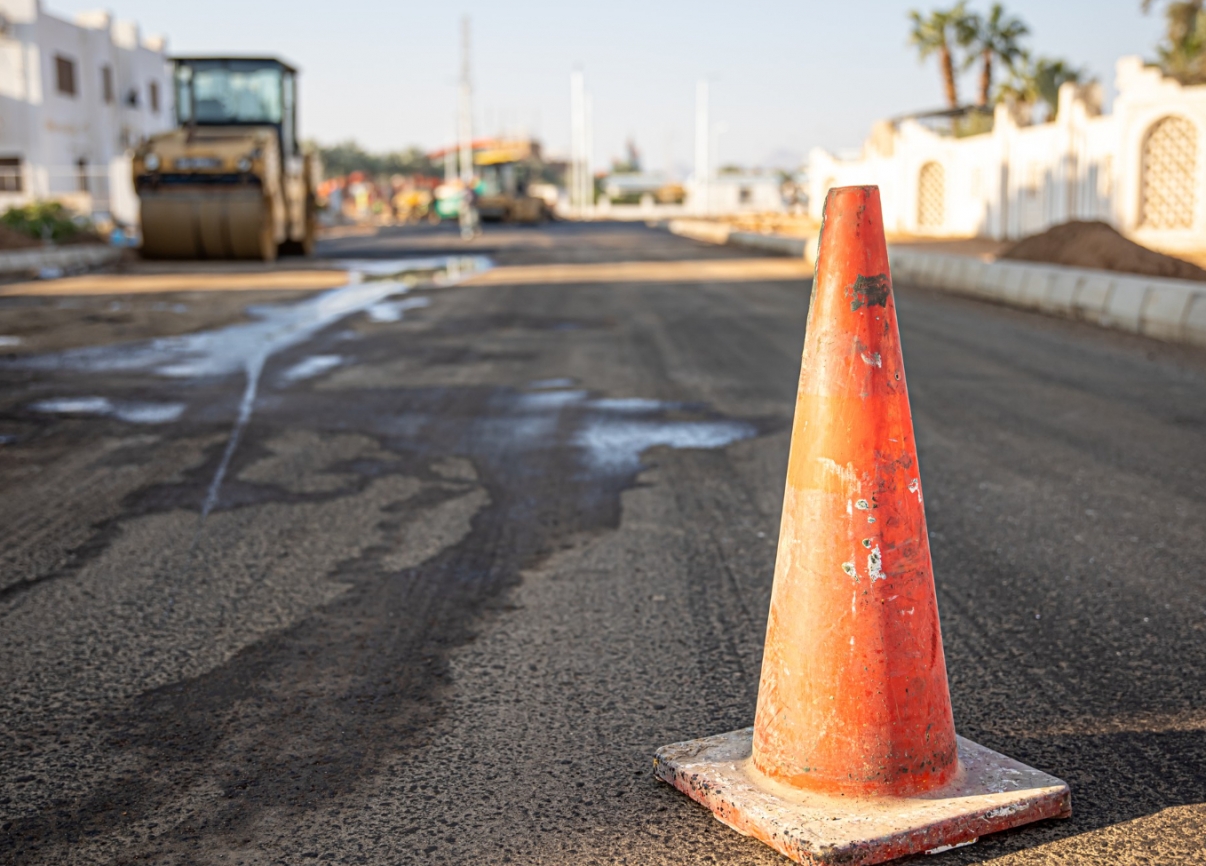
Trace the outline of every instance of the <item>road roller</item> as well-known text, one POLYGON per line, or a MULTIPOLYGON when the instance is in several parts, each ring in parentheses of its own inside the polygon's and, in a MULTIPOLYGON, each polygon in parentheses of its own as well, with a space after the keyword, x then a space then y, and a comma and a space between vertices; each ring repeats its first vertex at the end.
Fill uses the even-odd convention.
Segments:
POLYGON ((548 219, 548 208, 543 200, 528 193, 528 186, 535 173, 534 161, 539 158, 531 142, 526 140, 496 140, 474 153, 474 161, 480 180, 480 191, 477 207, 482 220, 527 224, 538 224, 548 219))
POLYGON ((143 256, 150 258, 275 260, 279 254, 312 255, 316 241, 318 165, 316 155, 302 151, 297 128, 297 68, 275 58, 183 57, 173 59, 177 127, 149 138, 136 149, 133 159, 134 186, 140 201, 143 256))

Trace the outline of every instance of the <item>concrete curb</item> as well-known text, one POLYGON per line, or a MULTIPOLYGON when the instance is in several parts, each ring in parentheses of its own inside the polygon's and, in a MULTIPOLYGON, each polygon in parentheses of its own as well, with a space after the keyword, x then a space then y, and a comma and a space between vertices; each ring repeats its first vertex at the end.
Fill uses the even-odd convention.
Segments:
POLYGON ((804 257, 810 239, 769 234, 735 231, 729 226, 711 221, 696 219, 672 219, 665 224, 671 233, 709 243, 730 245, 793 257, 804 257))
POLYGON ((705 220, 691 219, 671 219, 665 225, 671 233, 692 239, 715 244, 727 244, 731 230, 729 226, 705 220))
POLYGON ((1166 341, 1206 346, 1206 282, 1137 276, 1107 271, 1025 262, 999 261, 987 262, 973 257, 892 247, 889 255, 894 281, 916 283, 1063 317, 1077 319, 1166 341))
POLYGON ((81 270, 114 262, 122 257, 122 248, 98 244, 79 244, 59 247, 22 249, 0 252, 0 275, 16 275, 41 272, 45 269, 56 269, 64 271, 81 270))
MULTIPOLYGON (((1101 326, 1137 333, 1169 342, 1206 346, 1206 283, 1028 262, 988 261, 965 255, 930 252, 890 245, 889 255, 894 281, 909 282, 1044 313, 1091 322, 1101 326)), ((670 220, 667 227, 673 233, 709 243, 726 244, 814 260, 817 240, 734 231, 722 224, 703 220, 670 220)))
POLYGON ((749 232, 729 232, 728 243, 732 245, 800 258, 805 256, 808 239, 804 238, 761 234, 749 232))

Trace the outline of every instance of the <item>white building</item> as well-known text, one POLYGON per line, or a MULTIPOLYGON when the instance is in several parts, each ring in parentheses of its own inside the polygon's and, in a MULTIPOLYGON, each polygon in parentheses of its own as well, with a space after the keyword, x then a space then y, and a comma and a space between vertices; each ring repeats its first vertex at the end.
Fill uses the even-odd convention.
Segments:
POLYGON ((141 37, 136 23, 114 21, 108 12, 81 13, 73 23, 45 11, 40 0, 0 0, 0 209, 34 200, 55 199, 86 215, 110 213, 124 222, 137 222, 137 204, 130 176, 129 151, 144 137, 173 126, 173 93, 163 37, 141 37))
POLYGON ((776 174, 720 172, 710 177, 705 184, 698 184, 693 177, 688 179, 686 205, 688 212, 711 215, 727 215, 756 212, 777 212, 785 210, 780 178, 776 174))
POLYGON ((859 159, 841 160, 817 148, 810 154, 810 212, 819 220, 828 187, 873 183, 881 187, 886 230, 905 234, 1019 238, 1069 220, 1104 220, 1144 244, 1172 250, 1206 249, 1206 85, 1183 86, 1133 56, 1119 59, 1116 70, 1117 95, 1110 115, 1101 114, 1100 87, 1067 84, 1060 90, 1056 120, 1032 125, 1007 106, 997 106, 989 132, 961 137, 928 128, 919 118, 877 124, 859 159))

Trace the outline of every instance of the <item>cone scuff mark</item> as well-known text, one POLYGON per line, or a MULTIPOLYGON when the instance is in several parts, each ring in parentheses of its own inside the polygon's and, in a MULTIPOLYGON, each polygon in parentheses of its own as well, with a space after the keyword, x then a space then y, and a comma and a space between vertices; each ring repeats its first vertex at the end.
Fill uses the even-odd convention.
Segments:
POLYGON ((859 275, 848 291, 853 295, 851 302, 851 310, 856 311, 864 306, 877 306, 886 307, 890 289, 890 283, 887 273, 870 276, 859 275))

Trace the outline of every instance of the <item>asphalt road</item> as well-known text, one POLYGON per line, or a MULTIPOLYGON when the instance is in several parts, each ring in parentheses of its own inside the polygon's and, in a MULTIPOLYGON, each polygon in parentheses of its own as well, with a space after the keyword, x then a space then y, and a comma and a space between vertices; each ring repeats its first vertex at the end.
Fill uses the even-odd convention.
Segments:
MULTIPOLYGON (((781 267, 637 226, 557 224, 541 230, 493 229, 468 248, 447 230, 399 230, 326 242, 322 254, 378 261, 414 256, 488 254, 498 267, 472 282, 434 286, 428 272, 402 297, 361 296, 349 313, 276 297, 258 321, 285 322, 273 332, 242 329, 225 294, 221 316, 204 316, 204 293, 177 311, 195 324, 166 324, 164 307, 139 319, 141 336, 209 328, 195 342, 113 343, 128 305, 176 304, 171 295, 84 301, 0 298, 0 336, 23 322, 79 330, 75 348, 0 358, 0 863, 767 864, 786 862, 651 777, 651 755, 659 745, 747 726, 752 720, 807 299, 807 281, 781 267)), ((897 295, 958 732, 1071 782, 1075 816, 992 837, 925 863, 1206 863, 1206 353, 901 286, 897 295)))

